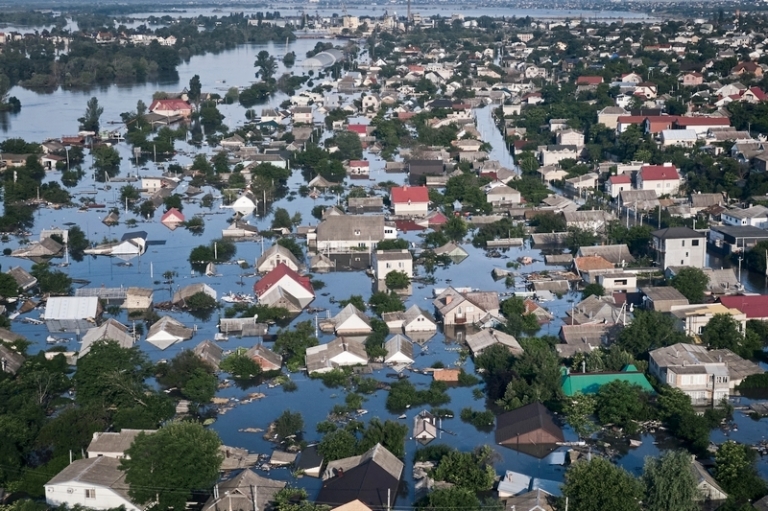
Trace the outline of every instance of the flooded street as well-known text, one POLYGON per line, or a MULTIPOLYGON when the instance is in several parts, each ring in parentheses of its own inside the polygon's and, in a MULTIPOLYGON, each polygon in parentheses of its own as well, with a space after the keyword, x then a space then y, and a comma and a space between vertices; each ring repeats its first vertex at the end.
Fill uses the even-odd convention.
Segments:
MULTIPOLYGON (((87 287, 152 287, 155 303, 168 300, 177 288, 203 281, 222 295, 231 291, 251 292, 256 279, 235 263, 217 265, 218 275, 210 278, 192 272, 187 258, 192 249, 218 238, 232 220, 232 209, 220 208, 220 197, 209 210, 195 201, 185 202, 183 212, 188 218, 200 214, 205 220, 205 231, 197 237, 182 227, 172 231, 159 222, 160 211, 149 222, 123 210, 118 191, 125 183, 95 184, 88 166, 92 157, 86 156, 87 175, 73 191, 75 204, 80 193, 106 205, 104 209, 81 212, 76 208, 37 210, 31 240, 36 240, 41 229, 77 224, 92 242, 121 237, 127 231, 146 230, 151 246, 144 255, 127 262, 114 258, 88 256, 61 269, 72 278, 90 281, 87 287), (112 206, 121 209, 120 224, 110 227, 101 222, 112 206), (172 286, 162 282, 162 274, 168 270, 179 274, 172 286), (124 225, 129 218, 138 222, 132 227, 124 225)), ((138 99, 148 104, 156 90, 181 91, 195 74, 200 75, 203 91, 223 94, 231 86, 246 86, 255 79, 253 63, 259 50, 266 49, 280 61, 287 51, 295 51, 298 63, 291 71, 301 75, 306 52, 314 47, 317 40, 301 39, 289 44, 248 45, 216 55, 197 56, 179 67, 178 82, 140 84, 126 87, 114 86, 85 92, 58 90, 51 94, 39 94, 16 87, 10 93, 22 101, 21 113, 4 117, 0 128, 3 138, 17 137, 36 142, 76 133, 88 99, 95 95, 104 109, 102 129, 119 128, 120 113, 135 109, 138 99)), ((243 389, 233 386, 220 391, 216 396, 241 400, 250 392, 265 393, 264 399, 235 406, 212 425, 225 444, 269 454, 274 445, 262 439, 262 434, 241 432, 245 428, 265 428, 287 408, 303 413, 306 441, 319 440, 314 426, 325 419, 335 404, 344 404, 345 390, 327 388, 318 380, 309 379, 305 373, 290 374, 299 389, 291 393, 264 385, 243 389)), ((504 280, 494 281, 491 272, 524 255, 533 258, 533 264, 515 270, 518 274, 563 268, 544 265, 542 252, 527 245, 502 251, 500 258, 492 258, 466 241, 463 246, 470 256, 463 262, 435 270, 435 285, 413 284, 413 292, 405 302, 406 308, 414 304, 432 312, 432 289, 453 286, 500 292, 503 298, 516 289, 507 289, 504 280)), ((458 418, 461 408, 485 409, 484 401, 476 401, 471 388, 449 388, 450 407, 455 418, 444 420, 442 437, 439 441, 467 451, 482 443, 494 445, 494 432, 482 433, 458 418)), ((369 298, 374 282, 363 272, 335 272, 313 276, 326 284, 311 306, 335 314, 341 309, 336 302, 356 293, 369 298)), ((219 318, 224 313, 222 308, 206 319, 175 311, 172 316, 198 332, 191 340, 179 343, 163 351, 142 339, 136 345, 154 361, 169 358, 215 336, 219 318)), ((416 368, 427 368, 438 361, 449 367, 460 364, 456 332, 439 332, 425 344, 415 347, 416 368)), ((495 465, 498 474, 508 469, 547 479, 562 480, 564 468, 506 448, 494 446, 502 460, 495 465)), ((336 204, 337 196, 301 197, 297 191, 305 182, 297 170, 288 181, 288 196, 268 206, 286 208, 290 214, 301 213, 303 225, 318 223, 310 214, 314 206, 336 204)), ((491 158, 510 168, 516 168, 487 106, 475 111, 479 131, 492 146, 491 158)), ((46 327, 22 322, 23 317, 38 319, 41 309, 19 316, 11 328, 33 342, 30 353, 46 349, 46 327)), ((543 327, 539 334, 557 335, 565 313, 581 294, 572 292, 543 305, 557 318, 543 327)), ((644 456, 659 454, 652 435, 645 435, 641 447, 627 450, 618 463, 635 473, 640 473, 644 456)), ((150 162, 146 168, 134 168, 130 146, 122 142, 117 146, 123 158, 119 177, 160 175, 160 169, 150 162)), ((750 444, 766 437, 765 421, 756 422, 736 411, 740 440, 750 444)), ((384 160, 372 154, 363 154, 371 163, 371 181, 359 181, 364 187, 387 179, 403 185, 408 177, 404 174, 384 174, 384 160)), ((374 417, 399 420, 385 409, 386 391, 379 390, 363 404, 368 413, 359 419, 366 422, 374 417)), ((411 473, 413 454, 420 444, 410 439, 406 442, 407 454, 401 503, 414 501, 411 473)), ((252 264, 273 241, 238 243, 236 258, 252 264)), ((230 128, 245 122, 245 109, 238 104, 218 106, 230 128)), ((221 344, 225 350, 254 346, 261 338, 231 338, 221 344)), ((177 143, 179 154, 173 162, 187 165, 197 150, 184 143, 177 143)), ((270 228, 271 218, 260 209, 246 219, 261 230, 270 228)), ((18 265, 29 271, 32 261, 1 256, 3 271, 18 265)), ((417 388, 425 388, 432 379, 427 375, 405 372, 417 388)), ((321 480, 305 477, 294 482, 314 494, 321 480)), ((399 232, 400 237, 419 245, 424 231, 399 232)), ((266 104, 254 108, 278 107, 287 97, 279 92, 266 104)), ((411 428, 419 408, 409 409, 401 422, 411 428)), ((273 470, 270 477, 293 480, 288 469, 273 470)), ((393 381, 385 368, 370 375, 381 381, 393 381)), ((315 315, 304 311, 291 322, 315 321, 315 315)), ((128 325, 132 323, 123 309, 114 318, 128 325)), ((76 335, 70 335, 67 350, 78 350, 76 335)), ((21 241, 12 237, 2 248, 18 248, 21 241)), ((721 443, 726 434, 715 429, 711 440, 721 443)), ((760 460, 760 474, 768 478, 768 462, 760 460)), ((60 182, 61 172, 50 172, 46 180, 60 182)), ((468 374, 475 371, 470 358, 463 365, 468 374)), ((321 344, 329 341, 335 336, 319 333, 321 344)), ((566 428, 566 441, 576 441, 576 435, 566 428)), ((218 196, 218 191, 207 188, 203 191, 218 196)), ((183 194, 186 183, 177 190, 183 194)), ((284 71, 281 62, 278 76, 284 71)))

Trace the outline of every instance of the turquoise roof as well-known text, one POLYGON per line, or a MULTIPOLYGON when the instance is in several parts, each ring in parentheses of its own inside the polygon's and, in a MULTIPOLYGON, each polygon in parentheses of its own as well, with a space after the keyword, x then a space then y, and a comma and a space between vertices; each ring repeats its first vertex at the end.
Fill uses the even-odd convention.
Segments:
POLYGON ((577 393, 588 394, 593 394, 597 393, 601 386, 611 382, 619 380, 640 386, 646 392, 655 393, 653 388, 643 373, 639 372, 635 366, 630 364, 624 367, 621 372, 589 373, 580 373, 564 374, 562 380, 562 388, 565 395, 572 396, 577 393))

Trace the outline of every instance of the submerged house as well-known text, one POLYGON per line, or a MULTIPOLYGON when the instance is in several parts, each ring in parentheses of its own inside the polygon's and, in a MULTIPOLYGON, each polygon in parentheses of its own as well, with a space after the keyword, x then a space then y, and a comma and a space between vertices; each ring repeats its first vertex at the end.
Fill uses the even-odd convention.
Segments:
POLYGON ((400 481, 404 467, 404 463, 379 443, 362 455, 354 456, 329 462, 323 475, 323 483, 316 501, 333 506, 338 506, 352 501, 356 499, 372 509, 377 510, 390 509, 395 502, 400 481))
POLYGON ((541 459, 555 449, 558 442, 564 442, 564 436, 562 430, 555 422, 551 412, 539 402, 535 402, 505 413, 498 416, 495 437, 496 443, 529 454, 541 459))
POLYGON ((100 315, 102 311, 98 297, 94 296, 90 297, 49 297, 46 306, 44 314, 44 319, 49 331, 53 333, 58 332, 84 332, 95 325, 97 319, 100 315))
POLYGON ((566 396, 572 396, 577 393, 588 394, 593 394, 597 393, 601 386, 614 381, 625 381, 631 384, 640 386, 646 392, 654 393, 653 388, 643 373, 639 371, 634 365, 630 364, 624 367, 622 371, 618 372, 582 373, 572 373, 563 367, 563 374, 561 384, 563 391, 566 396))
POLYGON ((152 324, 148 332, 146 340, 160 349, 163 350, 180 341, 190 339, 194 334, 194 330, 186 327, 179 321, 169 316, 165 316, 153 324, 152 324))
POLYGON ((213 494, 203 506, 202 511, 264 510, 269 509, 274 500, 276 494, 288 484, 284 481, 279 481, 263 477, 249 469, 245 469, 236 475, 216 484, 213 490, 213 494))
POLYGON ((135 339, 126 326, 111 318, 98 327, 89 329, 82 338, 82 344, 79 353, 79 357, 85 357, 95 343, 102 341, 114 341, 124 348, 131 348, 135 343, 135 339))

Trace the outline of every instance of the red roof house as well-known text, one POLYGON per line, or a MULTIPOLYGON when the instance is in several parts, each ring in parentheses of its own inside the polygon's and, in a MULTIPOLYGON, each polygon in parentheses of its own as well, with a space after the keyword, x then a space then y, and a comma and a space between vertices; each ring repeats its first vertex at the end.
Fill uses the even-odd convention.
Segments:
POLYGON ((281 262, 254 285, 254 292, 261 304, 269 306, 282 306, 292 310, 301 310, 314 300, 315 295, 309 277, 300 275, 281 262))
POLYGON ((748 320, 768 320, 768 295, 750 295, 748 296, 738 295, 732 296, 721 296, 720 303, 725 306, 732 309, 736 309, 745 314, 748 320))
POLYGON ((347 130, 355 133, 359 135, 361 138, 366 136, 367 134, 367 127, 366 125, 356 124, 352 124, 348 125, 347 130))
POLYGON ((192 113, 192 108, 189 103, 181 99, 159 99, 152 102, 149 108, 149 111, 156 114, 170 117, 177 116, 190 117, 192 113))
POLYGON ((658 196, 674 194, 679 190, 680 182, 680 177, 677 168, 670 163, 662 165, 648 165, 641 167, 637 177, 637 188, 643 190, 655 190, 658 196))
POLYGON ((161 218, 161 222, 167 226, 173 229, 185 221, 185 217, 182 212, 175 208, 170 208, 161 218))
POLYGON ((427 186, 421 186, 415 187, 406 185, 401 187, 393 187, 390 192, 391 201, 394 207, 395 215, 412 216, 425 216, 428 212, 429 195, 427 186))
POLYGON ((576 85, 585 85, 589 86, 601 84, 604 81, 602 76, 579 76, 576 81, 576 85))

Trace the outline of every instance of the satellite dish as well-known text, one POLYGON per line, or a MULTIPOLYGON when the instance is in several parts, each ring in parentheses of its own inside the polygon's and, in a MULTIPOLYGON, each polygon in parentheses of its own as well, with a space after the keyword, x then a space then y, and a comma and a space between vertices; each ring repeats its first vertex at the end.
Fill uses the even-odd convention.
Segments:
POLYGON ((74 493, 74 489, 72 488, 68 488, 67 491, 67 493, 71 494, 74 493))

